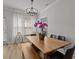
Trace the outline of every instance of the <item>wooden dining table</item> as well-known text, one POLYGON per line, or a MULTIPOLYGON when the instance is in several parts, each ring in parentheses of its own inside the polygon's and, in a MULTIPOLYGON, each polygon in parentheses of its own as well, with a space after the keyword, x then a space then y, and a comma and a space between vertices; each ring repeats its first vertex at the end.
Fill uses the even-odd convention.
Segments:
POLYGON ((36 47, 36 49, 38 49, 43 55, 42 59, 48 59, 48 55, 52 53, 55 53, 57 50, 58 49, 62 48, 70 44, 70 42, 66 41, 62 41, 57 39, 46 37, 45 36, 44 40, 40 40, 38 36, 29 36, 27 37, 28 39, 32 44, 32 45, 36 47))

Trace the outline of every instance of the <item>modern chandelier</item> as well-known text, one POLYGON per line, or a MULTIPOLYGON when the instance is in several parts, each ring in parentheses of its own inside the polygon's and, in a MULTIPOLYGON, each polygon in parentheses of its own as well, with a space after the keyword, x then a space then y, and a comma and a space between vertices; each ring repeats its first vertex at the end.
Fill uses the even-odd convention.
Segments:
POLYGON ((27 14, 31 16, 35 16, 38 15, 38 10, 33 7, 33 1, 35 0, 31 0, 31 8, 27 8, 26 11, 27 14))

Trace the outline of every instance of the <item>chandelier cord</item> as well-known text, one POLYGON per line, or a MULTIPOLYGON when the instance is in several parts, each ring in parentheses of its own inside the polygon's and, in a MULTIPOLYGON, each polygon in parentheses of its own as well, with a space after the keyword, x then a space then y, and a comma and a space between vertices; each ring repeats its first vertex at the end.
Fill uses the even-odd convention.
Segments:
POLYGON ((31 0, 31 6, 33 9, 33 1, 35 0, 31 0))

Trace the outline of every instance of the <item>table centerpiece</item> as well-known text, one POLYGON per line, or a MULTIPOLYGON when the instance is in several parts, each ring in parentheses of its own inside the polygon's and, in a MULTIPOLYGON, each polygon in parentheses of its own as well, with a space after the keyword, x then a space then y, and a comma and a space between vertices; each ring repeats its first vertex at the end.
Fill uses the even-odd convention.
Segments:
POLYGON ((46 22, 42 21, 37 20, 39 21, 35 22, 34 26, 39 29, 40 29, 40 32, 38 33, 39 37, 40 40, 44 40, 45 34, 46 36, 46 31, 45 30, 48 26, 48 24, 46 22))

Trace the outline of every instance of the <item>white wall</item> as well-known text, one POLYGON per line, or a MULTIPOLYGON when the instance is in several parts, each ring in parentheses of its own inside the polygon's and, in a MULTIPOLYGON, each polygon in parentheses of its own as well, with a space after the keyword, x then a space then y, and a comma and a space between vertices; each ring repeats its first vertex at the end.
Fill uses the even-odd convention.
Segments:
POLYGON ((48 34, 52 34, 51 33, 58 35, 62 35, 66 36, 67 40, 71 41, 71 42, 75 43, 75 0, 56 0, 56 2, 55 2, 49 6, 41 12, 41 17, 48 17, 48 34))

